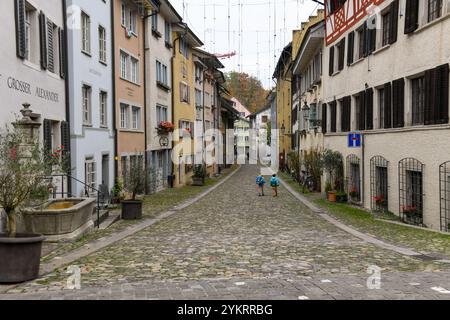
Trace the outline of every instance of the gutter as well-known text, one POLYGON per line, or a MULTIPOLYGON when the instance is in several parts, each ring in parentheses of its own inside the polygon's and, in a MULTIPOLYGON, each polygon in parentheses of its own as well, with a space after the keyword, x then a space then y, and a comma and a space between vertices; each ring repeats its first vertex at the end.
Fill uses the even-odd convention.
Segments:
POLYGON ((115 185, 118 181, 118 141, 117 118, 116 114, 117 110, 116 101, 117 101, 116 94, 116 62, 115 39, 115 22, 114 16, 115 12, 114 7, 114 1, 111 1, 111 41, 112 51, 111 49, 112 55, 112 83, 113 93, 112 97, 113 103, 112 113, 113 117, 113 122, 114 144, 114 175, 115 185))

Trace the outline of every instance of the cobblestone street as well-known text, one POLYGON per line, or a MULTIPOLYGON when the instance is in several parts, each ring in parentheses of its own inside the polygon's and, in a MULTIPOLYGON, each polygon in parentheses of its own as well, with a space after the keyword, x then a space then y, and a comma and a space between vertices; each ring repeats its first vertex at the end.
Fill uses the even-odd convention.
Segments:
POLYGON ((32 282, 16 287, 1 295, 0 299, 26 298, 31 299, 94 299, 98 298, 117 299, 343 299, 450 299, 450 279, 449 275, 450 265, 406 256, 365 242, 336 227, 304 206, 284 188, 280 188, 280 198, 272 198, 270 190, 266 190, 266 197, 258 197, 254 182, 259 168, 245 165, 232 178, 201 200, 172 216, 142 231, 72 264, 81 267, 81 290, 66 290, 68 274, 63 268, 32 282), (370 266, 381 267, 381 290, 369 290, 366 285, 369 275, 367 271, 370 266))

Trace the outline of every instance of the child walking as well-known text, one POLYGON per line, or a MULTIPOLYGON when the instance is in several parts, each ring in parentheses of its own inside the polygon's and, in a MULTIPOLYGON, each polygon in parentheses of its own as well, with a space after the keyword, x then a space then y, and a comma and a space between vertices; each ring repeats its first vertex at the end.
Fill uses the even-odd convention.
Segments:
POLYGON ((276 175, 277 174, 274 174, 271 179, 270 182, 270 184, 273 190, 273 197, 278 197, 278 187, 280 186, 280 182, 276 175))
POLYGON ((263 176, 262 175, 258 175, 256 179, 256 183, 258 187, 258 193, 260 197, 263 196, 264 196, 264 187, 266 183, 266 182, 263 176))

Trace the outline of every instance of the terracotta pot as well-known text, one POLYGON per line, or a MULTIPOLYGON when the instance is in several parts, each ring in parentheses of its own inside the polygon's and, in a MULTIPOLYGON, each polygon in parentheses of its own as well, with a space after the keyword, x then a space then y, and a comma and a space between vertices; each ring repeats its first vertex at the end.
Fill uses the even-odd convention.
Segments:
POLYGON ((337 202, 337 193, 333 191, 329 191, 331 192, 328 192, 328 201, 333 202, 333 203, 337 202))

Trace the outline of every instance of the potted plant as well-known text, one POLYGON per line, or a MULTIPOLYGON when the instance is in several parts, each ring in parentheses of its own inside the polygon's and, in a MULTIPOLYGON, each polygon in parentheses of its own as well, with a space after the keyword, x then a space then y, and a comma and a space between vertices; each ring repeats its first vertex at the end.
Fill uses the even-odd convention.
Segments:
POLYGON ((123 190, 124 190, 122 181, 118 180, 115 184, 111 191, 111 200, 112 204, 120 204, 121 200, 123 200, 123 190))
POLYGON ((166 121, 161 121, 163 122, 160 122, 157 128, 158 135, 163 136, 165 136, 169 134, 174 132, 175 128, 174 124, 170 122, 166 121))
POLYGON ((196 165, 194 168, 194 173, 192 178, 193 182, 192 186, 204 186, 205 184, 205 180, 207 176, 207 173, 205 167, 202 165, 196 165))
POLYGON ((7 232, 0 235, 0 283, 18 283, 36 279, 39 273, 42 244, 45 238, 41 235, 21 233, 17 231, 17 217, 20 210, 33 195, 41 192, 45 183, 44 177, 51 173, 51 168, 48 164, 47 154, 40 146, 39 141, 35 138, 39 134, 25 134, 26 130, 19 130, 22 125, 36 128, 40 126, 27 117, 25 111, 30 111, 26 106, 26 110, 21 110, 25 118, 15 123, 15 129, 11 131, 8 127, 0 136, 0 205, 7 214, 7 232))
MULTIPOLYGON (((137 199, 137 196, 143 194, 145 190, 145 185, 147 172, 144 163, 141 161, 137 160, 131 163, 129 171, 127 177, 127 182, 124 187, 124 188, 128 195, 128 199, 122 201, 122 220, 132 220, 141 219, 142 217, 143 201, 137 199)), ((137 159, 143 158, 141 157, 137 157, 137 159)))
POLYGON ((331 202, 336 202, 337 200, 336 196, 338 188, 338 184, 340 184, 340 179, 338 179, 338 175, 341 171, 342 161, 342 156, 339 152, 335 152, 331 150, 325 150, 323 153, 322 162, 323 168, 327 171, 329 175, 327 185, 328 183, 329 189, 327 192, 328 200, 331 202), (336 188, 333 190, 331 186, 334 181, 336 188))
POLYGON ((346 203, 348 202, 348 198, 346 193, 341 191, 342 192, 337 192, 336 197, 336 201, 339 203, 346 203))

